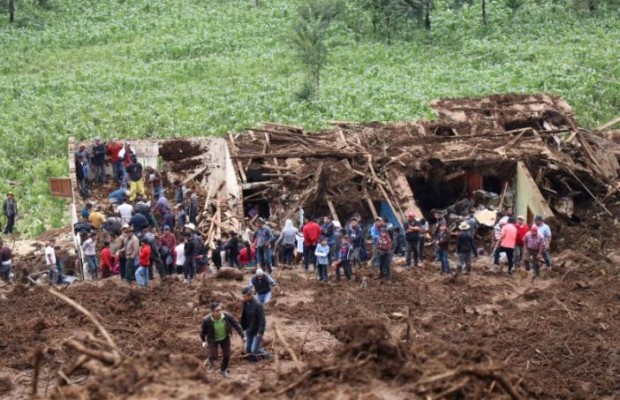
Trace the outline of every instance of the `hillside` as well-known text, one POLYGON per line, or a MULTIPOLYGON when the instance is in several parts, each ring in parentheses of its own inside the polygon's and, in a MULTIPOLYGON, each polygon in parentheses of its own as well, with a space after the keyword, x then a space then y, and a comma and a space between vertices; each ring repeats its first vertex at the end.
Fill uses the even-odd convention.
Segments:
MULTIPOLYGON (((31 235, 66 224, 66 203, 49 198, 47 177, 67 175, 67 138, 125 138, 211 135, 244 128, 266 120, 315 128, 326 126, 328 120, 391 121, 432 117, 426 103, 436 97, 481 95, 496 92, 549 92, 559 94, 573 105, 582 126, 595 126, 614 117, 620 109, 620 71, 617 48, 620 37, 620 17, 610 8, 591 13, 554 2, 526 2, 513 13, 500 1, 488 2, 488 26, 481 26, 478 6, 449 9, 444 1, 435 1, 430 34, 410 23, 388 45, 383 37, 373 35, 369 15, 361 10, 361 3, 347 2, 345 13, 330 30, 328 63, 322 75, 320 97, 308 103, 297 98, 303 71, 290 42, 291 30, 296 21, 298 1, 263 1, 257 10, 249 1, 174 1, 168 0, 98 1, 16 0, 16 21, 11 25, 4 16, 0 22, 0 88, 2 107, 0 114, 0 148, 1 194, 12 188, 20 204, 23 218, 17 224, 18 231, 31 235)), ((6 17, 4 1, 0 7, 6 17)))

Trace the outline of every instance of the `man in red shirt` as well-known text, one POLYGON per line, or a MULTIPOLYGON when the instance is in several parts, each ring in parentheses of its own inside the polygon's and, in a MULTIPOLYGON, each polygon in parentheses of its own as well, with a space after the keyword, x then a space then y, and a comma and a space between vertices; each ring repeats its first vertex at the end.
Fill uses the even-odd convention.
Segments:
POLYGON ((113 260, 113 256, 110 250, 110 241, 105 241, 102 249, 100 253, 100 265, 102 273, 102 278, 106 278, 110 276, 114 264, 113 260))
POLYGON ((528 233, 529 229, 528 225, 526 224, 522 215, 518 215, 515 226, 517 229, 516 243, 514 253, 514 264, 517 268, 521 265, 523 253, 523 244, 524 246, 523 240, 524 236, 528 233))
POLYGON ((114 179, 117 184, 121 182, 124 171, 122 161, 119 155, 120 150, 123 148, 123 144, 117 139, 109 143, 106 150, 110 158, 112 165, 113 169, 113 173, 114 179))
POLYGON ((136 271, 135 275, 136 281, 139 287, 148 287, 148 270, 151 265, 151 246, 146 238, 143 237, 140 241, 141 245, 139 252, 139 267, 136 271))
POLYGON ((315 222, 312 219, 309 215, 304 215, 305 223, 302 229, 302 231, 304 238, 304 269, 308 271, 310 260, 312 258, 312 264, 316 266, 316 258, 314 254, 321 234, 321 229, 319 225, 315 222))

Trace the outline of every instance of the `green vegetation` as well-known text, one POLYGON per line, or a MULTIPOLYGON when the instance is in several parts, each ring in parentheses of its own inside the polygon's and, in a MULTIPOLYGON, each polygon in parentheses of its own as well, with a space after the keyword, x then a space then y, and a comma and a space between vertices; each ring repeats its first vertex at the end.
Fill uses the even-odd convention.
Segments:
MULTIPOLYGON (((475 96, 498 92, 552 92, 563 96, 572 104, 582 125, 592 126, 614 117, 620 110, 620 70, 618 46, 620 42, 620 18, 612 0, 600 1, 592 11, 589 0, 486 1, 487 25, 482 25, 480 1, 433 0, 430 30, 424 28, 424 18, 400 8, 397 20, 390 19, 390 46, 380 28, 373 31, 373 14, 363 1, 347 0, 344 12, 331 24, 327 39, 330 53, 321 71, 320 97, 308 102, 296 96, 307 73, 295 49, 293 34, 301 1, 266 0, 256 9, 251 1, 167 0, 16 0, 15 23, 9 24, 6 2, 0 2, 0 37, 2 52, 0 60, 0 193, 13 188, 23 216, 16 229, 33 236, 48 228, 66 224, 66 202, 49 198, 47 177, 67 175, 67 138, 162 137, 208 135, 254 126, 263 120, 302 125, 308 128, 325 127, 328 120, 390 121, 433 117, 426 103, 437 97, 475 96)), ((426 0, 408 3, 432 4, 426 0)))

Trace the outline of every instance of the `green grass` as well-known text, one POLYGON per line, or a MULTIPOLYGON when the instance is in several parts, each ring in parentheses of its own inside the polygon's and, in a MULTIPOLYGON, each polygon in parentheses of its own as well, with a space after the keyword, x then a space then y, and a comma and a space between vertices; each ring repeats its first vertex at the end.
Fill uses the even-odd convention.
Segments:
POLYGON ((481 28, 477 7, 451 11, 438 0, 430 36, 414 28, 400 35, 391 46, 372 36, 366 18, 351 11, 332 28, 330 61, 322 75, 320 98, 312 102, 298 102, 295 97, 304 75, 289 41, 298 1, 266 0, 257 11, 249 1, 171 0, 94 1, 48 0, 46 9, 35 5, 35 0, 18 0, 17 22, 11 27, 4 16, 0 24, 0 139, 0 191, 15 190, 23 216, 17 229, 31 236, 66 223, 66 202, 49 197, 47 177, 67 175, 67 138, 162 137, 211 135, 246 128, 267 120, 313 128, 323 128, 330 119, 391 121, 433 117, 426 103, 437 97, 475 96, 498 92, 550 92, 564 96, 574 108, 581 125, 594 126, 610 119, 620 112, 620 19, 616 10, 591 15, 576 14, 550 1, 524 7, 511 16, 499 2, 491 2, 488 28, 481 28))

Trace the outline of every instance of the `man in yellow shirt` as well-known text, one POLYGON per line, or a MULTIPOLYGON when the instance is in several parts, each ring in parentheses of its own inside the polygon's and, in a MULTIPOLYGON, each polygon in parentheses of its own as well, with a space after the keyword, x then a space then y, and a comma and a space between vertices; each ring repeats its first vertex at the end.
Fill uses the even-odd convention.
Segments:
POLYGON ((88 218, 90 223, 92 224, 93 228, 97 229, 101 229, 106 220, 106 216, 100 211, 101 207, 97 206, 95 209, 95 211, 91 212, 88 218))

